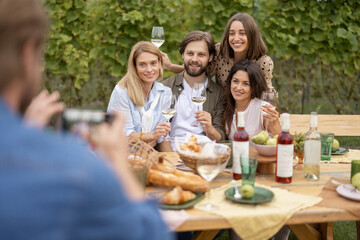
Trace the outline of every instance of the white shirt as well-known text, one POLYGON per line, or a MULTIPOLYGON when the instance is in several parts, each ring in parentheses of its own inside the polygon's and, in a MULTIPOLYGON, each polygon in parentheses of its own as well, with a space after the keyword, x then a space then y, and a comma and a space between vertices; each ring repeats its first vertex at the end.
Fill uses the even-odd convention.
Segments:
MULTIPOLYGON (((171 122, 171 129, 170 135, 172 139, 171 143, 174 150, 174 141, 173 137, 177 137, 179 143, 183 142, 187 133, 201 135, 205 135, 203 127, 198 127, 192 126, 198 123, 195 117, 195 111, 197 111, 197 106, 191 101, 192 93, 192 89, 184 78, 183 81, 184 88, 178 97, 175 107, 177 111, 173 118, 171 122)), ((206 89, 208 83, 208 79, 207 78, 204 85, 206 89)), ((199 110, 203 110, 202 104, 199 108, 199 110)), ((199 96, 202 89, 198 89, 199 96)))
MULTIPOLYGON (((133 103, 130 98, 126 89, 121 88, 117 85, 116 85, 111 95, 108 107, 108 114, 115 110, 123 112, 126 116, 125 131, 126 136, 129 136, 133 132, 142 132, 142 114, 138 106, 133 103)), ((149 99, 145 99, 145 104, 144 109, 145 111, 149 110, 157 94, 160 93, 160 98, 155 107, 154 112, 152 125, 150 131, 154 131, 156 126, 160 123, 166 122, 166 118, 162 115, 161 110, 170 107, 172 94, 171 89, 156 81, 155 81, 149 94, 149 99)), ((138 90, 142 92, 142 89, 138 90)))
MULTIPOLYGON (((260 132, 260 131, 265 130, 265 128, 263 122, 263 111, 259 108, 262 106, 268 104, 268 103, 257 98, 253 98, 250 102, 248 106, 244 112, 245 130, 249 135, 250 138, 254 136, 260 132)), ((237 129, 236 124, 236 117, 234 113, 233 118, 233 120, 231 126, 231 130, 228 136, 230 140, 233 140, 233 137, 237 129)), ((226 129, 226 132, 228 132, 228 129, 226 129)))

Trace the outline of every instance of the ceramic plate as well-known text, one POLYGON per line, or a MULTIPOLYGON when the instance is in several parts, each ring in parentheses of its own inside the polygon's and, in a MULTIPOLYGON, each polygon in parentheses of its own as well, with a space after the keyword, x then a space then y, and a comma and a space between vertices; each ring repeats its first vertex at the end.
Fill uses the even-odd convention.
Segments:
MULTIPOLYGON (((254 196, 251 198, 247 199, 243 198, 239 199, 234 198, 234 188, 232 187, 225 191, 225 196, 232 201, 247 204, 255 204, 269 202, 274 198, 274 196, 273 192, 267 189, 259 187, 254 187, 254 196)), ((238 187, 240 193, 241 188, 242 187, 238 187)))
POLYGON ((192 200, 189 201, 182 204, 171 205, 169 204, 159 204, 160 208, 165 209, 172 210, 176 210, 187 209, 192 207, 204 197, 204 193, 200 192, 194 194, 196 194, 196 197, 192 200))
POLYGON ((350 151, 349 150, 345 148, 341 147, 338 147, 340 148, 336 151, 331 153, 331 155, 341 155, 346 153, 350 151))
POLYGON ((345 184, 347 185, 341 185, 336 188, 337 193, 342 196, 349 199, 357 201, 360 201, 360 191, 356 190, 349 184, 345 184))

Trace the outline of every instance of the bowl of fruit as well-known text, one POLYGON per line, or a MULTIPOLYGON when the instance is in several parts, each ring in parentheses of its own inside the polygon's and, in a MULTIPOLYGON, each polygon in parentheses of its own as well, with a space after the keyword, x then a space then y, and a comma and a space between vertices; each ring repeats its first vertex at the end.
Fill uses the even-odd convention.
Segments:
POLYGON ((277 135, 270 137, 268 132, 266 131, 261 131, 260 133, 256 135, 251 138, 251 142, 253 143, 255 148, 260 155, 267 156, 275 156, 276 154, 276 148, 278 135, 277 135))

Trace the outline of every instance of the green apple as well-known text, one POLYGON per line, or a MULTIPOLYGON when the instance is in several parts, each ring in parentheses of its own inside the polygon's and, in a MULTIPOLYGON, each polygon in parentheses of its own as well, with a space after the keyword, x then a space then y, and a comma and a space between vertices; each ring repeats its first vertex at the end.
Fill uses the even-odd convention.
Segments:
POLYGON ((351 182, 354 187, 359 190, 360 190, 360 172, 358 173, 357 173, 352 177, 351 182))
POLYGON ((275 135, 271 138, 276 139, 278 138, 278 135, 275 135))
POLYGON ((338 150, 339 149, 339 145, 340 145, 337 139, 334 139, 333 141, 332 148, 332 152, 334 152, 338 150))
POLYGON ((244 198, 251 198, 254 194, 254 187, 250 185, 246 184, 245 185, 241 187, 240 192, 241 196, 244 198))
POLYGON ((276 145, 277 143, 277 139, 272 138, 268 140, 267 139, 266 145, 276 145))

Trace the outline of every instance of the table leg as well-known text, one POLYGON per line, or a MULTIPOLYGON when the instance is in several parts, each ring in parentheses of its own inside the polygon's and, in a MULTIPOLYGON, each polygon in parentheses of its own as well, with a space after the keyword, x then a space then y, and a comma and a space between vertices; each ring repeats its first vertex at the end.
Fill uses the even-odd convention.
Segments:
POLYGON ((356 221, 357 236, 357 240, 360 240, 360 221, 356 221))
POLYGON ((202 231, 196 232, 196 233, 192 238, 192 240, 205 240, 214 239, 217 234, 218 234, 220 230, 205 230, 207 231, 202 231))
POLYGON ((334 223, 332 222, 328 222, 330 223, 321 223, 319 227, 320 229, 321 236, 322 238, 320 239, 325 240, 333 240, 334 223))
POLYGON ((293 232, 299 240, 321 240, 321 234, 313 227, 307 224, 299 224, 297 225, 289 225, 289 227, 293 232))
POLYGON ((305 239, 318 240, 333 240, 333 234, 334 224, 331 222, 329 223, 314 224, 308 225, 310 224, 289 225, 290 228, 294 233, 299 240, 305 239))

